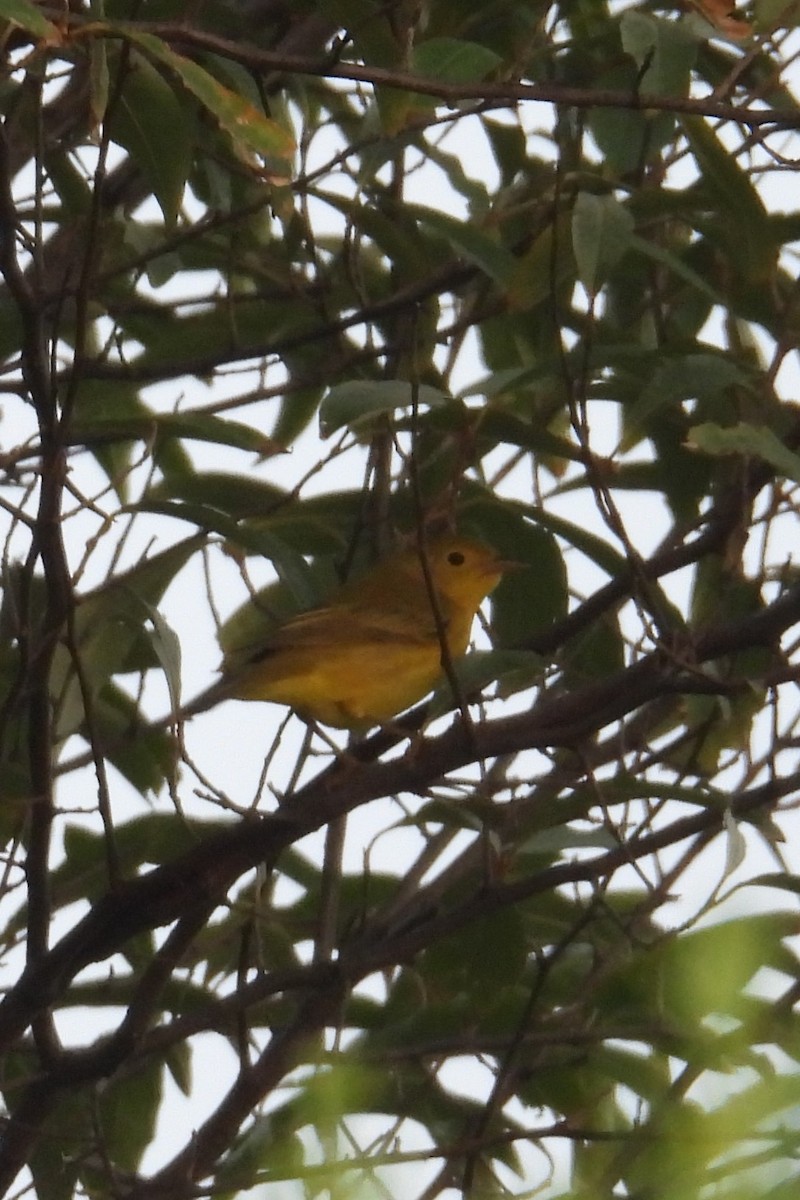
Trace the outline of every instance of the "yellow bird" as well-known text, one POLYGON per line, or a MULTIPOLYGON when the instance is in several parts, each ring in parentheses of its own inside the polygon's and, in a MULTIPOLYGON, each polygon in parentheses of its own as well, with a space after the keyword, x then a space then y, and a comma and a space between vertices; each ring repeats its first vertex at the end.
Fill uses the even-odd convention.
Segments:
POLYGON ((196 712, 223 698, 269 701, 288 705, 304 718, 339 728, 362 729, 383 723, 423 698, 443 677, 441 629, 452 659, 466 652, 475 615, 483 599, 494 589, 509 566, 491 547, 465 537, 444 536, 432 540, 425 548, 428 580, 417 547, 393 554, 360 577, 337 588, 326 604, 290 618, 241 661, 231 670, 223 663, 221 680, 189 706, 187 712, 196 712))

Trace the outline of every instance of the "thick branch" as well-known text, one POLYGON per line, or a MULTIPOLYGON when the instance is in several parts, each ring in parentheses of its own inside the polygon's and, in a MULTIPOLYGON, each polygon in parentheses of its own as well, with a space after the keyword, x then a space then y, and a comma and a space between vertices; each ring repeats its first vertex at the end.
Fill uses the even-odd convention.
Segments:
MULTIPOLYGON (((263 50, 176 23, 140 22, 130 29, 154 34, 173 46, 183 46, 195 51, 209 51, 237 62, 255 72, 306 75, 364 83, 433 97, 453 106, 465 100, 506 101, 511 106, 523 101, 546 103, 577 109, 607 108, 692 114, 732 121, 752 129, 770 127, 786 129, 800 127, 800 113, 795 109, 761 109, 740 107, 709 98, 697 99, 624 90, 580 88, 556 83, 525 83, 512 80, 495 82, 451 83, 391 69, 353 63, 335 63, 329 59, 315 59, 263 50)), ((118 26, 110 36, 124 36, 124 27, 118 26)))

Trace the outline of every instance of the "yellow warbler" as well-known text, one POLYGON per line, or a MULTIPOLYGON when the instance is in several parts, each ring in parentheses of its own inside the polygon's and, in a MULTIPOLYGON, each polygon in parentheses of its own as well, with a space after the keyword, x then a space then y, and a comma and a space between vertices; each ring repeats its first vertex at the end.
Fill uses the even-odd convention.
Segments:
MULTIPOLYGON (((442 653, 435 612, 418 549, 392 554, 361 577, 336 589, 325 605, 290 618, 188 709, 195 712, 217 698, 270 701, 288 705, 305 718, 340 728, 364 728, 384 722, 423 698, 443 676, 442 653)), ((482 600, 494 589, 508 565, 493 549, 466 537, 444 536, 430 541, 424 554, 450 657, 462 656, 467 647, 474 617, 482 600)))

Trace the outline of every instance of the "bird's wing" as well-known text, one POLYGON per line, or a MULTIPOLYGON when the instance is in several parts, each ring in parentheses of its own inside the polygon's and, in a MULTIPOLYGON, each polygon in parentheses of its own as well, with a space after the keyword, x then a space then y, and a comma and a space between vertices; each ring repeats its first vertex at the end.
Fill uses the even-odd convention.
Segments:
POLYGON ((337 606, 316 608, 292 618, 264 642, 254 647, 251 653, 244 656, 252 664, 276 652, 297 648, 324 648, 333 646, 340 650, 353 646, 391 644, 426 645, 438 639, 432 613, 427 620, 412 619, 407 611, 399 610, 368 611, 356 606, 337 606))

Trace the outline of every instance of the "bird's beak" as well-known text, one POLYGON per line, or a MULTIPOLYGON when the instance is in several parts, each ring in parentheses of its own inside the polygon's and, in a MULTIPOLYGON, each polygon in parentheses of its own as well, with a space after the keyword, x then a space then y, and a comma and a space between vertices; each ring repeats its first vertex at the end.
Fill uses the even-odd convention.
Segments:
POLYGON ((496 559, 493 565, 493 570, 497 571, 503 574, 516 572, 521 570, 530 569, 531 564, 522 560, 506 559, 496 559))

